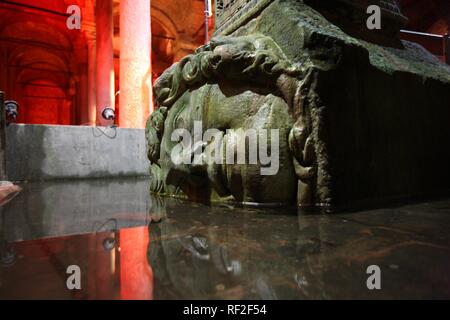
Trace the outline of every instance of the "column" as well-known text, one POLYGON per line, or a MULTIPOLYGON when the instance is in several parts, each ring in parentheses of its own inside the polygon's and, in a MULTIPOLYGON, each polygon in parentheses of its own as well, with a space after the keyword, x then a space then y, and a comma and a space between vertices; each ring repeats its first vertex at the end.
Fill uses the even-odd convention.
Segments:
POLYGON ((89 122, 88 110, 89 106, 88 99, 88 63, 81 63, 78 68, 79 77, 80 79, 78 88, 80 88, 78 92, 76 120, 78 125, 87 125, 89 122))
POLYGON ((97 66, 96 75, 97 95, 96 100, 97 110, 96 121, 97 125, 107 125, 107 122, 103 119, 102 114, 105 107, 115 108, 114 75, 114 61, 113 38, 114 34, 113 11, 113 5, 112 0, 96 0, 96 40, 97 66))
POLYGON ((6 135, 5 130, 6 130, 5 107, 4 103, 5 99, 4 92, 0 90, 0 181, 4 181, 7 180, 6 169, 6 135))
POLYGON ((87 121, 82 124, 96 125, 96 104, 97 106, 96 99, 96 46, 95 39, 87 39, 88 51, 88 72, 87 76, 88 88, 87 92, 88 98, 88 102, 87 121))
POLYGON ((444 54, 445 62, 448 64, 450 64, 450 33, 449 35, 448 33, 444 35, 444 54))
POLYGON ((152 110, 151 88, 152 84, 151 59, 151 41, 150 0, 120 0, 120 45, 121 49, 120 58, 120 115, 119 119, 121 127, 132 128, 144 128, 147 119, 152 110))
POLYGON ((125 229, 119 230, 120 238, 120 290, 121 294, 120 296, 122 300, 153 300, 153 272, 148 262, 147 254, 149 245, 149 230, 146 226, 141 228, 125 229))
POLYGON ((8 71, 6 50, 6 46, 2 45, 1 47, 0 45, 0 91, 6 91, 7 89, 7 77, 8 71))

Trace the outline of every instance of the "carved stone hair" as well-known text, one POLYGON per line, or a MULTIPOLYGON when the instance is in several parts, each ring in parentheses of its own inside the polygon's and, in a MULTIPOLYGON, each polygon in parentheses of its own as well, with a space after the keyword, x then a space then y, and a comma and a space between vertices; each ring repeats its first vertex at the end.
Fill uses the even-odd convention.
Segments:
POLYGON ((166 187, 163 168, 164 162, 160 163, 161 157, 161 149, 167 147, 162 144, 166 121, 170 109, 182 95, 190 89, 199 88, 206 84, 213 84, 223 80, 235 81, 236 85, 249 83, 265 88, 271 87, 269 92, 279 94, 285 101, 295 121, 289 136, 289 146, 291 153, 294 157, 294 165, 298 178, 306 185, 310 186, 304 190, 301 199, 307 199, 312 194, 315 170, 314 164, 315 158, 315 151, 311 136, 311 122, 309 113, 304 110, 308 103, 300 103, 301 90, 300 81, 305 80, 309 84, 311 72, 305 74, 305 70, 293 66, 282 51, 271 38, 260 35, 237 37, 219 37, 212 39, 210 43, 200 48, 192 55, 187 56, 164 72, 154 85, 154 94, 158 107, 148 120, 146 129, 148 148, 148 156, 152 165, 152 172, 154 184, 151 189, 155 192, 163 192, 166 187))
POLYGON ((296 72, 277 45, 269 37, 254 35, 241 37, 219 37, 212 39, 209 44, 199 48, 193 55, 188 55, 163 73, 154 84, 154 92, 158 107, 171 107, 185 92, 191 88, 222 79, 230 79, 255 83, 274 84, 277 78, 282 74, 295 75, 296 72))

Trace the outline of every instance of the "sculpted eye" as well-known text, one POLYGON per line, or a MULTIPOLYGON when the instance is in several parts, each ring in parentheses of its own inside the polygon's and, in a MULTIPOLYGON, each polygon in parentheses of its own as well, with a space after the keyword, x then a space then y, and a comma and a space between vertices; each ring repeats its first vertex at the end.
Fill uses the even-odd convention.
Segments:
POLYGON ((221 60, 221 56, 217 55, 213 55, 210 59, 210 65, 215 69, 217 69, 222 59, 221 60))

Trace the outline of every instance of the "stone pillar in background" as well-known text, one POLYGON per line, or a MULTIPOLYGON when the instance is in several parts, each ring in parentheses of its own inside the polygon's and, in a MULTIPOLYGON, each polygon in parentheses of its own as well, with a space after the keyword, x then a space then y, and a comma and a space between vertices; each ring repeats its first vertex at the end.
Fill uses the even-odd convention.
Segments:
POLYGON ((446 34, 445 36, 444 34, 444 58, 446 63, 449 64, 450 64, 450 34, 446 34))
POLYGON ((147 258, 147 252, 150 241, 148 228, 134 228, 136 229, 122 230, 119 231, 120 245, 121 249, 120 254, 120 276, 121 282, 120 291, 122 300, 153 300, 153 272, 147 258))
POLYGON ((87 39, 88 49, 88 75, 87 73, 88 81, 88 93, 87 120, 84 124, 95 125, 96 123, 96 63, 96 46, 95 39, 87 39))
POLYGON ((7 67, 8 60, 7 62, 6 47, 1 45, 0 50, 0 91, 3 91, 7 90, 7 82, 8 66, 7 67))
POLYGON ((114 67, 114 60, 113 39, 114 33, 113 10, 113 5, 112 0, 96 0, 96 50, 97 54, 96 73, 96 80, 97 90, 96 105, 97 109, 96 120, 97 125, 107 125, 106 121, 102 118, 102 113, 105 107, 115 108, 114 67))
POLYGON ((86 125, 89 123, 88 108, 89 105, 88 100, 88 63, 83 63, 79 65, 79 79, 80 79, 78 87, 79 92, 78 95, 77 108, 78 110, 76 114, 76 120, 78 124, 82 125, 86 125))
POLYGON ((5 100, 4 92, 0 91, 0 181, 3 181, 7 179, 6 174, 6 135, 5 131, 6 129, 5 108, 4 102, 5 100))
POLYGON ((120 127, 133 128, 144 128, 147 119, 152 110, 152 102, 151 88, 152 84, 151 61, 151 41, 150 0, 120 0, 120 46, 121 50, 120 61, 120 108, 119 123, 120 127))

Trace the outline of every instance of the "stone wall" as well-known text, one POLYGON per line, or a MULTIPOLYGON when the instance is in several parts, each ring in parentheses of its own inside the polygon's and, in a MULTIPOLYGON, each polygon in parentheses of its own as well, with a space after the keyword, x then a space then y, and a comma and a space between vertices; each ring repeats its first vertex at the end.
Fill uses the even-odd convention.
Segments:
POLYGON ((144 130, 134 129, 95 127, 89 127, 30 125, 9 125, 6 131, 6 167, 8 179, 12 181, 25 181, 70 179, 89 178, 103 178, 133 176, 147 176, 149 171, 149 164, 146 154, 146 144, 144 134, 144 130))
POLYGON ((377 45, 349 36, 325 20, 315 11, 294 1, 280 0, 275 2, 257 18, 238 30, 234 35, 243 35, 256 32, 272 37, 293 62, 308 66, 313 76, 306 102, 311 111, 318 169, 316 196, 316 202, 337 205, 376 203, 389 199, 445 193, 450 189, 450 171, 447 166, 450 161, 450 127, 447 122, 450 117, 450 68, 441 62, 419 45, 404 41, 403 48, 394 48, 377 45))
POLYGON ((23 190, 16 201, 9 202, 2 210, 3 226, 2 232, 3 240, 10 242, 31 240, 44 238, 110 231, 116 231, 120 229, 148 225, 148 213, 152 209, 153 201, 148 195, 149 179, 142 179, 128 178, 124 179, 62 181, 22 184, 23 190))

